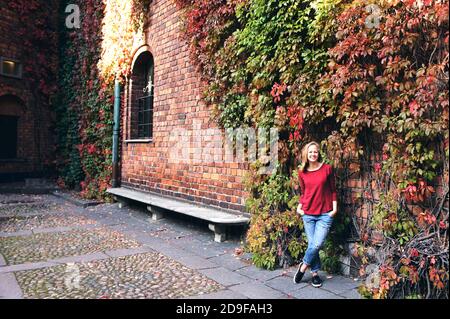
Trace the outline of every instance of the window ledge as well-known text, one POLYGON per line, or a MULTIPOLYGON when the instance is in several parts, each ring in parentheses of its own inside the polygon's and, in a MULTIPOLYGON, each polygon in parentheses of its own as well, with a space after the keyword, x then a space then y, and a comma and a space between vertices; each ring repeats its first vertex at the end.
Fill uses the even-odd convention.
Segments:
POLYGON ((128 139, 130 140, 125 140, 125 143, 129 144, 134 143, 150 143, 154 140, 150 139, 128 139))

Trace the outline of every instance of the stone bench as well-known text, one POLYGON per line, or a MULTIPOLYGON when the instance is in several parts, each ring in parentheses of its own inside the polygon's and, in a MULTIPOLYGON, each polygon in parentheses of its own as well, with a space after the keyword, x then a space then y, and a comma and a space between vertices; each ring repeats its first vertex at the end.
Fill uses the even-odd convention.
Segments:
POLYGON ((157 194, 145 192, 127 188, 121 187, 119 188, 113 188, 106 190, 109 194, 113 195, 114 199, 119 202, 119 208, 125 206, 131 201, 137 201, 148 205, 147 208, 152 215, 152 220, 158 220, 163 218, 166 210, 186 215, 207 221, 209 224, 209 229, 215 233, 214 240, 217 242, 222 242, 226 240, 226 231, 227 227, 232 226, 244 225, 248 224, 250 220, 249 216, 238 212, 234 213, 213 208, 195 205, 187 202, 166 197, 157 194))

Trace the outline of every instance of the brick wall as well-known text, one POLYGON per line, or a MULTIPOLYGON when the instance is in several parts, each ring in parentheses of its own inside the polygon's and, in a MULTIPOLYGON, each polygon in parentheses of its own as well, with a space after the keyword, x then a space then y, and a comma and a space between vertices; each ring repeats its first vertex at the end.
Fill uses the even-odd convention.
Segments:
MULTIPOLYGON (((26 66, 29 63, 33 63, 37 56, 27 56, 24 52, 23 42, 26 38, 17 36, 17 31, 22 18, 8 5, 8 1, 0 0, 0 56, 22 62, 23 68, 23 77, 19 79, 0 75, 0 115, 13 115, 19 117, 18 124, 17 159, 13 160, 0 160, 0 179, 30 175, 40 175, 46 163, 52 159, 53 135, 51 130, 52 120, 52 114, 50 108, 39 101, 39 97, 36 96, 36 89, 29 79, 26 66)), ((54 16, 48 19, 56 19, 57 9, 54 16)), ((47 57, 52 60, 57 57, 47 57)))
POLYGON ((199 76, 190 60, 186 43, 180 38, 181 17, 173 0, 155 0, 150 6, 146 34, 145 49, 137 52, 136 57, 144 50, 150 51, 154 59, 154 125, 152 142, 126 142, 134 137, 135 117, 134 99, 136 94, 135 78, 127 84, 125 94, 126 104, 123 111, 122 136, 121 180, 123 186, 136 188, 181 198, 203 204, 234 210, 244 210, 244 201, 243 178, 247 168, 245 163, 223 161, 223 135, 210 118, 211 113, 201 100, 202 85, 199 76), (191 148, 188 158, 179 159, 188 144, 191 148))

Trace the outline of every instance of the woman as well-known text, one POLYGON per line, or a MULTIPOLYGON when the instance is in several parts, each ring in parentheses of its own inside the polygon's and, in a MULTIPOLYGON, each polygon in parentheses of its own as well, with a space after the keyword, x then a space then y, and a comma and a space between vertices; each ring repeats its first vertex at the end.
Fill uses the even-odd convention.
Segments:
POLYGON ((301 194, 297 211, 302 216, 305 230, 308 242, 308 247, 303 258, 294 277, 294 283, 299 283, 303 277, 306 270, 310 267, 312 274, 312 285, 315 287, 322 287, 322 281, 318 274, 321 266, 319 255, 319 251, 325 240, 337 211, 337 196, 335 184, 335 179, 332 166, 322 162, 322 159, 319 151, 320 147, 318 143, 314 142, 309 142, 303 149, 301 155, 303 164, 299 172, 299 178, 301 194))

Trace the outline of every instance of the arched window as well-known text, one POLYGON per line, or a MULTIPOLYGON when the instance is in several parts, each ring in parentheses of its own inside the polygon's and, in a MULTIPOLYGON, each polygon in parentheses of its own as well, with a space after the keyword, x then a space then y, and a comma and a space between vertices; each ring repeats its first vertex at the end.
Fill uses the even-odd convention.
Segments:
POLYGON ((154 88, 154 62, 153 57, 150 52, 146 51, 139 55, 132 71, 131 105, 131 130, 132 138, 137 139, 151 139, 153 136, 153 110, 154 88))

